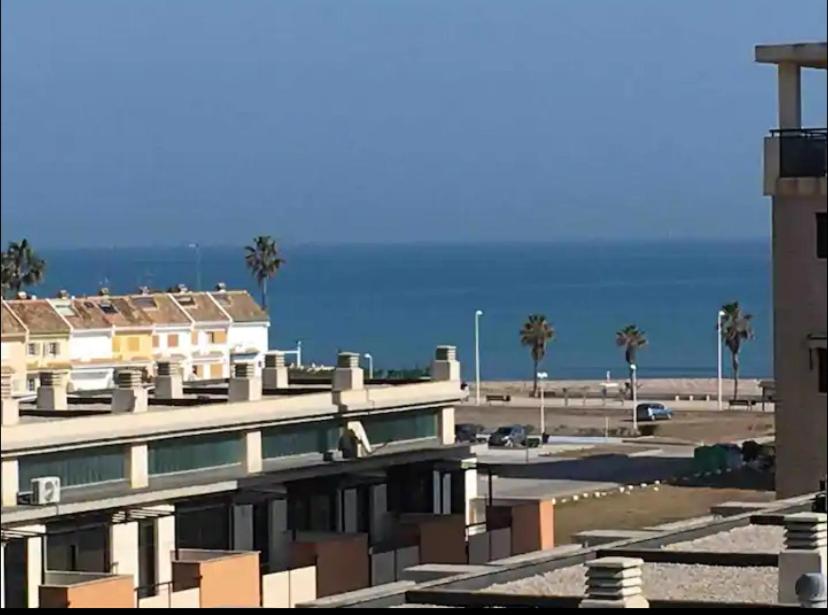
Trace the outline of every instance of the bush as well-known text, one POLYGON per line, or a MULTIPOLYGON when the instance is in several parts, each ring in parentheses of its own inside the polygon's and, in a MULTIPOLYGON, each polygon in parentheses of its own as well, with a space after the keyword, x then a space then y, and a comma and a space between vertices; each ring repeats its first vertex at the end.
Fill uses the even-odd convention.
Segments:
POLYGON ((742 448, 742 456, 743 460, 747 463, 754 461, 758 458, 761 447, 757 442, 752 440, 748 440, 743 443, 742 448))

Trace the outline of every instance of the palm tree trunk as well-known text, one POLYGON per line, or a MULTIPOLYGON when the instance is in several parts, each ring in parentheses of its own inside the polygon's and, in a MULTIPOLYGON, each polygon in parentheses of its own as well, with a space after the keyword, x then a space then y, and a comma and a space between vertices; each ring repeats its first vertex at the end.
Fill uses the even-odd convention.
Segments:
POLYGON ((537 358, 533 357, 533 364, 534 368, 533 373, 533 397, 537 397, 539 392, 538 385, 538 362, 537 358))
POLYGON ((634 383, 633 374, 632 363, 628 363, 629 383, 629 393, 630 399, 633 399, 633 389, 634 383))
POLYGON ((738 399, 739 375, 739 369, 740 369, 738 353, 733 353, 732 358, 732 363, 734 383, 733 400, 738 399))
POLYGON ((267 278, 265 277, 262 281, 261 285, 262 299, 262 304, 266 312, 268 308, 267 297, 267 278))

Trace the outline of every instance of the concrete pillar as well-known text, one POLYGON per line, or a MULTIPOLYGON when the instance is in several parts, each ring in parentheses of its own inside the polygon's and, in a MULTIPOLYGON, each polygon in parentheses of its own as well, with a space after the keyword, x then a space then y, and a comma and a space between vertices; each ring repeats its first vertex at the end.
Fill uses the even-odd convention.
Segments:
POLYGON ((116 523, 110 526, 110 552, 111 572, 120 575, 133 575, 133 587, 137 587, 139 565, 138 522, 128 522, 126 523, 116 523))
POLYGON ((586 588, 586 595, 579 608, 649 608, 649 604, 642 593, 642 570, 643 560, 636 558, 614 557, 605 557, 586 562, 587 569, 586 588))
POLYGON ((344 508, 343 512, 344 532, 349 533, 356 533, 358 530, 358 494, 356 489, 344 489, 342 496, 343 504, 344 508))
POLYGON ((254 523, 253 504, 235 504, 232 509, 232 546, 233 550, 249 551, 253 549, 253 527, 254 523))
POLYGON ((17 400, 12 398, 14 370, 7 366, 2 366, 0 373, 0 408, 2 411, 2 427, 18 424, 19 420, 19 408, 17 400))
POLYGON ((127 475, 132 489, 146 488, 149 484, 149 472, 148 445, 145 443, 128 444, 125 452, 126 456, 126 465, 127 475))
POLYGON ((157 374, 155 380, 155 391, 154 396, 158 399, 176 399, 183 398, 183 367, 180 361, 166 360, 157 362, 157 374))
POLYGON ((438 470, 432 470, 433 511, 433 514, 442 514, 442 505, 441 501, 442 495, 442 489, 441 472, 438 470))
POLYGON ((289 376, 288 369, 285 363, 284 353, 279 351, 272 351, 265 354, 265 363, 262 372, 262 384, 265 389, 283 389, 289 387, 289 376))
POLYGON ((431 378, 435 381, 461 381, 460 364, 456 359, 456 346, 442 345, 436 348, 435 357, 431 365, 431 378))
POLYGON ((256 375, 256 366, 254 362, 246 361, 244 362, 238 362, 233 365, 233 376, 229 381, 229 402, 235 402, 258 401, 262 398, 262 379, 256 375))
POLYGON ((452 494, 452 477, 450 473, 442 473, 442 500, 441 498, 442 507, 441 514, 451 514, 452 494))
POLYGON ((148 411, 148 395, 147 390, 143 387, 141 371, 135 369, 123 369, 116 372, 116 387, 113 392, 112 401, 112 412, 142 413, 148 411))
MULTIPOLYGON (((27 594, 28 608, 39 608, 39 589, 45 564, 43 560, 43 539, 40 535, 26 538, 26 572, 25 576, 27 585, 27 594)), ((45 526, 40 525, 16 528, 23 532, 27 532, 36 533, 41 535, 45 533, 45 526)))
POLYGON ((796 129, 801 128, 801 67, 792 63, 780 63, 778 67, 778 101, 779 129, 796 129))
POLYGON ((290 534, 288 531, 288 508, 286 499, 276 499, 269 502, 269 517, 268 526, 270 539, 269 544, 269 559, 271 570, 282 570, 288 568, 290 561, 290 534))
POLYGON ((374 543, 381 542, 387 538, 389 529, 388 524, 387 495, 387 484, 371 485, 369 500, 370 502, 370 523, 369 528, 371 541, 374 543))
MULTIPOLYGON (((154 521, 154 535, 156 547, 155 559, 156 581, 159 584, 172 582, 172 555, 175 550, 175 518, 173 513, 167 516, 157 517, 154 521)), ((153 509, 163 512, 174 513, 175 507, 171 505, 153 505, 153 509)), ((159 586, 159 593, 170 591, 169 586, 159 586)))
POLYGON ((452 407, 444 407, 439 412, 438 436, 441 444, 446 445, 454 444, 455 440, 455 409, 452 407))
POLYGON ((2 460, 2 507, 12 507, 17 505, 19 479, 18 468, 19 468, 17 459, 2 460))
POLYGON ((797 604, 798 600, 795 588, 797 580, 805 573, 817 573, 826 574, 828 537, 826 520, 828 516, 824 513, 809 513, 805 512, 785 516, 785 549, 779 555, 778 572, 779 576, 778 589, 778 601, 782 604, 797 604))
POLYGON ((68 410, 67 390, 68 370, 44 370, 39 373, 40 385, 37 392, 37 408, 40 410, 68 410))
POLYGON ((243 462, 246 473, 257 473, 262 471, 263 464, 262 457, 262 443, 261 430, 247 431, 243 436, 243 445, 244 457, 243 462))
POLYGON ((470 458, 462 461, 461 466, 464 470, 464 492, 465 512, 466 526, 478 520, 473 518, 472 502, 478 497, 478 483, 477 462, 477 458, 470 458))
POLYGON ((360 390, 364 388, 364 372, 359 366, 360 355, 358 353, 342 352, 337 356, 337 364, 334 370, 332 388, 333 392, 339 392, 351 390, 360 390))

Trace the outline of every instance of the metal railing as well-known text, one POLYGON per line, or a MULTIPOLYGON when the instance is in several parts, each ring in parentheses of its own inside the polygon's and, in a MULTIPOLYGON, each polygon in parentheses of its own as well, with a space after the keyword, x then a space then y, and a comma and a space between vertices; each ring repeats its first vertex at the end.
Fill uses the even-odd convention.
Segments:
POLYGON ((771 131, 771 135, 779 140, 779 159, 780 169, 779 176, 783 178, 810 177, 823 177, 828 175, 828 129, 824 128, 780 129, 771 131))

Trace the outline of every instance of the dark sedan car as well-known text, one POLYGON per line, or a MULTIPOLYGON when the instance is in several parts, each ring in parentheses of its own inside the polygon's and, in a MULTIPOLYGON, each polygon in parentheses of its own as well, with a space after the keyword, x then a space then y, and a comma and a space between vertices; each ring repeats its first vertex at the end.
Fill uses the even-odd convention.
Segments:
POLYGON ((502 447, 521 447, 526 446, 528 434, 525 427, 518 425, 500 427, 491 435, 488 442, 489 446, 502 447))
POLYGON ((655 403, 649 402, 639 404, 636 408, 636 417, 638 421, 646 421, 667 420, 672 419, 673 413, 672 409, 660 403, 655 403))
POLYGON ((466 442, 472 443, 476 441, 478 435, 484 430, 482 425, 463 423, 455 424, 455 441, 459 443, 466 442))

